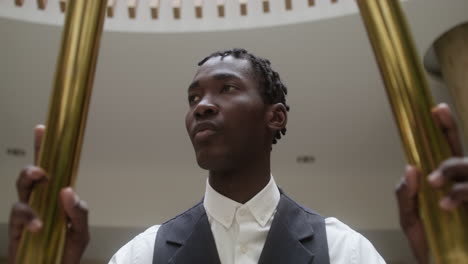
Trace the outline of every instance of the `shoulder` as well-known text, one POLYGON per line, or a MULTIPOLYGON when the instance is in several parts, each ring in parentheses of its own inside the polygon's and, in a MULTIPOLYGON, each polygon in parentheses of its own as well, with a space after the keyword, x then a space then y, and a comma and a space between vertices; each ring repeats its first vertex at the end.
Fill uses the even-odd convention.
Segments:
POLYGON ((386 263, 376 250, 369 240, 336 218, 331 217, 325 219, 325 222, 330 259, 331 263, 364 263, 374 263, 381 264, 386 263))
POLYGON ((173 227, 171 226, 175 223, 185 224, 188 222, 192 222, 193 218, 197 218, 204 214, 205 213, 203 205, 203 201, 200 201, 192 207, 176 216, 169 220, 163 223, 162 225, 169 226, 173 227))
POLYGON ((116 252, 109 262, 109 264, 148 264, 152 263, 153 254, 155 239, 158 231, 161 225, 156 225, 149 228, 135 237, 126 244, 116 252))
POLYGON ((163 239, 167 235, 173 233, 180 233, 181 228, 186 228, 187 224, 194 223, 193 219, 203 215, 204 212, 202 202, 198 202, 195 206, 165 222, 161 225, 156 225, 149 228, 135 237, 116 252, 108 264, 148 264, 152 263, 153 256, 156 237, 159 234, 163 239), (161 228, 163 226, 166 228, 161 228))
MULTIPOLYGON (((295 208, 295 210, 299 210, 303 212, 308 215, 318 217, 322 219, 326 219, 318 213, 311 209, 300 204, 293 199, 291 198, 287 195, 281 190, 282 195, 281 196, 283 201, 286 201, 285 206, 292 208, 295 208)), ((280 202, 281 204, 281 199, 280 202)))

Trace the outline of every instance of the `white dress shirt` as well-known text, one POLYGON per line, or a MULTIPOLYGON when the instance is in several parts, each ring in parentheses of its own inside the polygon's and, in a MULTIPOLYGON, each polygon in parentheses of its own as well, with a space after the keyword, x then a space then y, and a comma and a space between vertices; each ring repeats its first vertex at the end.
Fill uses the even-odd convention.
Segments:
MULTIPOLYGON (((216 192, 207 181, 204 202, 205 208, 214 238, 221 263, 226 264, 253 264, 258 262, 276 211, 280 198, 280 193, 272 176, 270 181, 261 191, 245 204, 238 203, 216 192)), ((368 240, 335 218, 325 218, 325 224, 330 260, 330 264, 384 264, 385 262, 368 240)), ((155 225, 140 234, 121 248, 110 260, 109 264, 152 264, 154 245, 159 225, 155 225)))

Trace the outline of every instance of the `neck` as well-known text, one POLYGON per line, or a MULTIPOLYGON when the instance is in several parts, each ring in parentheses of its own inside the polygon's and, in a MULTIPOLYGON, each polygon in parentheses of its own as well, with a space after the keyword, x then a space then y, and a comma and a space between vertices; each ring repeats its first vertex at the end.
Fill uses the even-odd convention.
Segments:
POLYGON ((240 166, 236 169, 223 171, 209 171, 209 183, 214 190, 223 195, 237 202, 244 204, 258 193, 267 185, 270 180, 270 158, 269 155, 260 161, 258 160, 249 164, 240 166))

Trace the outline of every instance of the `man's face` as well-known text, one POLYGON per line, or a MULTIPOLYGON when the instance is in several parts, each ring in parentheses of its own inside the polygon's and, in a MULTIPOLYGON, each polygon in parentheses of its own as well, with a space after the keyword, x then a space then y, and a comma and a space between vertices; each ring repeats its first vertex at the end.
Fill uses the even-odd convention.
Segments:
POLYGON ((247 163, 260 153, 270 148, 271 142, 265 116, 266 107, 262 98, 258 82, 253 76, 250 61, 243 59, 237 59, 231 56, 227 56, 222 59, 218 56, 210 59, 200 66, 188 90, 189 109, 186 115, 186 127, 194 148, 199 166, 207 170, 220 171, 234 169, 247 163))

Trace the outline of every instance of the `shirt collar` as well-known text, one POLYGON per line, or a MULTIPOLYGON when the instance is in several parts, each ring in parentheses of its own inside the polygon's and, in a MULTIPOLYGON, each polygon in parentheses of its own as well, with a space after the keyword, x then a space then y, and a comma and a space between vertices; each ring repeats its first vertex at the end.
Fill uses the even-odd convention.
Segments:
POLYGON ((240 207, 244 208, 248 208, 249 212, 253 215, 258 224, 264 227, 273 215, 280 200, 280 193, 272 175, 268 184, 258 193, 246 203, 244 204, 239 203, 219 193, 211 187, 207 179, 204 201, 204 206, 207 214, 226 228, 230 228, 234 220, 236 212, 240 207))

